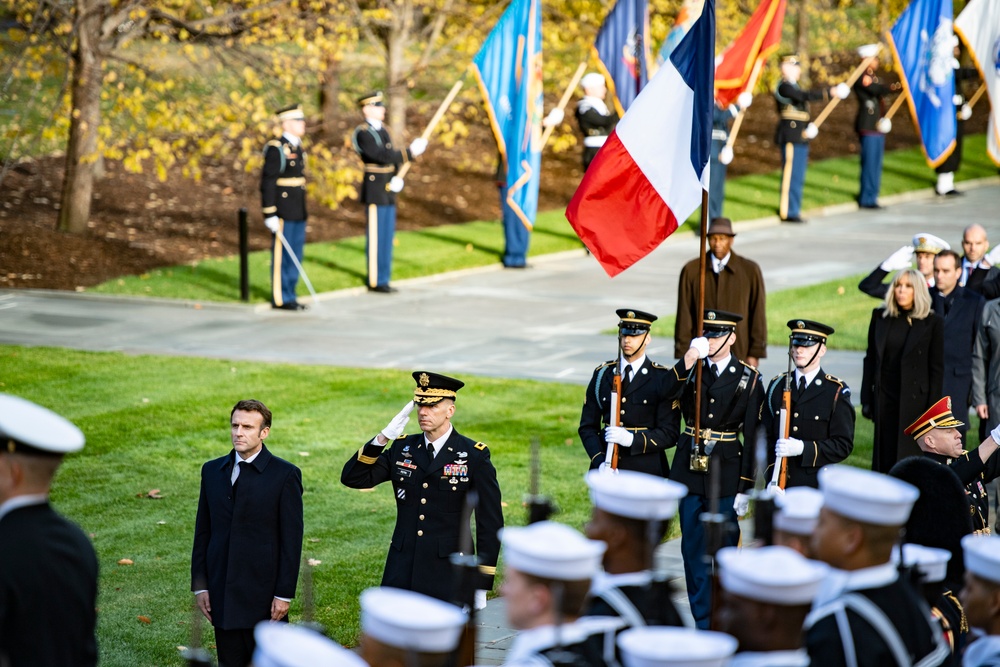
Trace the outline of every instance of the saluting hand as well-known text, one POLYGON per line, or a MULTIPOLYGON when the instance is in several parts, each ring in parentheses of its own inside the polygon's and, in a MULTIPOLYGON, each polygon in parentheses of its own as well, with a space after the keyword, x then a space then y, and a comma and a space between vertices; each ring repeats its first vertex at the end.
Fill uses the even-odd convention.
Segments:
POLYGON ((409 417, 414 407, 414 401, 409 401, 404 407, 389 423, 379 434, 387 441, 392 441, 399 437, 403 432, 409 420, 409 417))

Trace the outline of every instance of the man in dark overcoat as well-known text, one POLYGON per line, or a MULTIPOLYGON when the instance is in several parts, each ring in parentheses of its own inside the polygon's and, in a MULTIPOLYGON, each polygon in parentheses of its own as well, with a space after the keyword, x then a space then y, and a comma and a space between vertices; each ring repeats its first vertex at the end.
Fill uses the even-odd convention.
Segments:
POLYGON ((84 445, 84 434, 69 421, 39 405, 15 396, 0 394, 0 665, 7 667, 89 667, 97 666, 96 612, 98 579, 98 561, 93 547, 81 528, 58 514, 48 502, 53 477, 66 454, 80 451, 84 445))
MULTIPOLYGON (((734 334, 733 355, 756 368, 767 352, 766 292, 761 269, 757 263, 737 254, 731 250, 735 235, 730 219, 718 218, 710 222, 707 234, 710 249, 705 279, 704 308, 723 310, 742 315, 734 334)), ((677 306, 674 335, 675 347, 675 358, 682 358, 692 339, 702 334, 695 330, 698 316, 699 270, 700 258, 694 258, 683 267, 678 281, 677 306)))
POLYGON ((826 341, 834 331, 833 327, 811 320, 798 319, 789 321, 791 351, 795 368, 790 382, 791 402, 788 437, 779 431, 779 419, 787 373, 783 373, 770 380, 760 422, 767 432, 768 467, 765 471, 765 479, 773 479, 771 466, 780 465, 781 457, 787 462, 785 488, 800 486, 818 487, 817 473, 823 466, 844 461, 853 451, 854 432, 856 415, 850 400, 850 390, 842 380, 822 371, 821 361, 826 352, 826 341))
POLYGON ((341 480, 346 487, 364 490, 390 480, 396 497, 397 517, 381 585, 415 591, 449 602, 454 601, 456 594, 451 555, 470 548, 462 543, 471 529, 463 519, 468 493, 475 491, 479 496, 475 507, 476 541, 473 551, 479 558, 479 579, 477 583, 477 607, 485 605, 485 593, 492 588, 500 547, 498 532, 503 526, 500 489, 487 445, 459 434, 452 426, 456 395, 464 383, 454 378, 425 371, 412 373, 417 384, 413 398, 377 436, 364 444, 344 465, 341 480), (403 432, 415 404, 417 408, 421 433, 404 437, 403 432))
POLYGON ((263 443, 270 433, 271 411, 257 400, 240 400, 231 411, 231 438, 233 449, 223 457, 206 462, 201 469, 201 486, 192 553, 192 587, 198 607, 214 627, 220 667, 243 667, 251 661, 255 646, 253 629, 259 621, 286 621, 291 598, 295 595, 300 562, 303 533, 302 481, 300 469, 290 463, 273 455, 263 443))

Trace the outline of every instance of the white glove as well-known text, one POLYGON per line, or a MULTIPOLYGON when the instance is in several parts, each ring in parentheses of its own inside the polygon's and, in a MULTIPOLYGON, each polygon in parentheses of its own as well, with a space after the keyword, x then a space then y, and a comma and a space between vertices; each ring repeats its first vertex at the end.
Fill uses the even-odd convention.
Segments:
POLYGON ((992 438, 993 438, 995 442, 1000 443, 1000 425, 999 425, 993 429, 990 434, 992 438))
POLYGON ((985 259, 988 261, 991 266, 996 266, 1000 265, 1000 245, 996 246, 998 247, 992 249, 985 255, 985 259))
POLYGON ((400 193, 404 186, 404 180, 397 176, 393 176, 390 181, 389 186, 389 190, 394 193, 400 193))
POLYGON ((428 144, 427 140, 422 138, 423 137, 418 137, 410 144, 409 149, 410 153, 415 157, 419 156, 424 153, 426 149, 428 144))
POLYGON ((732 162, 734 155, 733 150, 731 146, 726 145, 720 150, 719 157, 719 162, 724 165, 728 165, 732 162))
POLYGON ((407 423, 408 423, 410 414, 415 406, 414 402, 410 401, 404 407, 389 423, 380 433, 388 440, 392 441, 399 437, 403 432, 407 423))
POLYGON ((618 470, 612 467, 609 462, 604 462, 600 464, 598 469, 600 473, 605 474, 617 474, 618 470))
POLYGON ((280 221, 279 217, 275 216, 271 216, 264 218, 264 225, 274 234, 278 234, 280 227, 280 221))
POLYGON ((480 610, 484 609, 487 605, 487 590, 476 589, 475 596, 474 606, 476 610, 480 610))
POLYGON ((835 96, 842 100, 847 98, 850 93, 850 88, 847 84, 842 82, 838 84, 834 87, 834 92, 835 96))
POLYGON ((775 451, 776 457, 782 457, 784 458, 801 455, 804 450, 804 442, 796 438, 781 438, 776 441, 775 451))
POLYGON ((563 110, 557 107, 552 109, 549 113, 543 120, 543 126, 548 127, 555 126, 561 124, 565 115, 563 110))
POLYGON ((972 108, 967 104, 963 104, 958 115, 961 120, 968 120, 972 115, 972 108))
POLYGON ((742 517, 746 515, 749 509, 750 500, 750 496, 742 493, 738 493, 735 498, 733 506, 738 517, 742 517))
POLYGON ((884 134, 888 134, 892 128, 892 124, 891 119, 883 117, 878 120, 876 124, 876 128, 880 133, 884 134))
POLYGON ((749 91, 745 91, 740 93, 737 99, 737 103, 740 108, 745 109, 751 106, 753 99, 753 94, 749 91))
POLYGON ((617 426, 608 426, 605 430, 605 441, 609 443, 614 443, 624 447, 631 447, 634 437, 633 433, 623 427, 617 426))
POLYGON ((689 347, 689 349, 696 349, 698 353, 698 358, 703 359, 708 356, 709 346, 707 338, 703 337, 696 337, 691 340, 689 347))
POLYGON ((884 271, 889 272, 905 269, 910 267, 912 263, 914 246, 910 245, 905 245, 897 250, 887 258, 880 264, 880 268, 884 271))
POLYGON ((815 138, 818 134, 818 128, 814 123, 809 123, 806 129, 803 134, 806 139, 811 139, 815 138))

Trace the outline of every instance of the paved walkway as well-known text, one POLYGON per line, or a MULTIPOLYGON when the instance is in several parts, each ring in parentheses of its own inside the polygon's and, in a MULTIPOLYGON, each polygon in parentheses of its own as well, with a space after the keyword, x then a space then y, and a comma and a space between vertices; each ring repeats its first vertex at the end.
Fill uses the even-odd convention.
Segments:
MULTIPOLYGON (((491 267, 396 283, 400 293, 386 296, 357 289, 321 295, 319 303, 303 314, 242 305, 182 303, 47 291, 0 291, 0 343, 81 349, 378 368, 432 368, 461 375, 474 374, 586 384, 595 364, 614 355, 614 339, 602 333, 615 325, 614 309, 625 305, 661 314, 674 312, 677 277, 684 263, 697 254, 698 239, 690 235, 672 237, 651 255, 615 279, 609 279, 593 258, 579 251, 534 260, 534 268, 520 272, 491 267)), ((811 213, 808 225, 780 225, 775 218, 738 224, 734 250, 761 264, 769 292, 866 272, 919 231, 931 232, 953 243, 959 252, 963 227, 976 221, 997 234, 1000 179, 990 178, 975 184, 962 184, 966 197, 938 198, 929 190, 884 199, 887 210, 859 211, 852 204, 811 213)), ((498 664, 514 633, 506 627, 502 599, 492 600, 481 617, 479 663, 498 664)), ((856 387, 860 385, 862 353, 830 352, 823 367, 856 387)), ((785 369, 784 348, 772 348, 761 369, 768 377, 785 369)), ((662 557, 673 577, 681 574, 678 540, 663 546, 662 557)), ((672 340, 654 340, 649 356, 664 361, 672 358, 672 340)), ((822 321, 823 312, 807 313, 822 321)))

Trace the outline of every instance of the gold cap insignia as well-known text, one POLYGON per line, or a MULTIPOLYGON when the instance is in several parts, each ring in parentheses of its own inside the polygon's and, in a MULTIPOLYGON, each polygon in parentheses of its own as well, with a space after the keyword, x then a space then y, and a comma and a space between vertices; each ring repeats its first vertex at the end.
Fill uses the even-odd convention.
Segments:
POLYGON ((796 322, 796 326, 801 329, 805 326, 803 321, 800 320, 796 322))
POLYGON ((707 319, 711 320, 715 320, 716 319, 716 315, 714 311, 709 311, 707 315, 707 319))
POLYGON ((950 412, 952 408, 952 400, 949 395, 949 397, 947 397, 947 407, 950 412))
POLYGON ((634 312, 632 311, 628 311, 627 314, 627 318, 632 319, 633 319, 636 317, 634 312))
POLYGON ((922 236, 921 236, 919 237, 918 238, 918 246, 922 246, 926 244, 926 238, 922 236))
POLYGON ((429 377, 426 373, 422 373, 419 377, 418 383, 422 387, 427 387, 430 381, 429 377))

